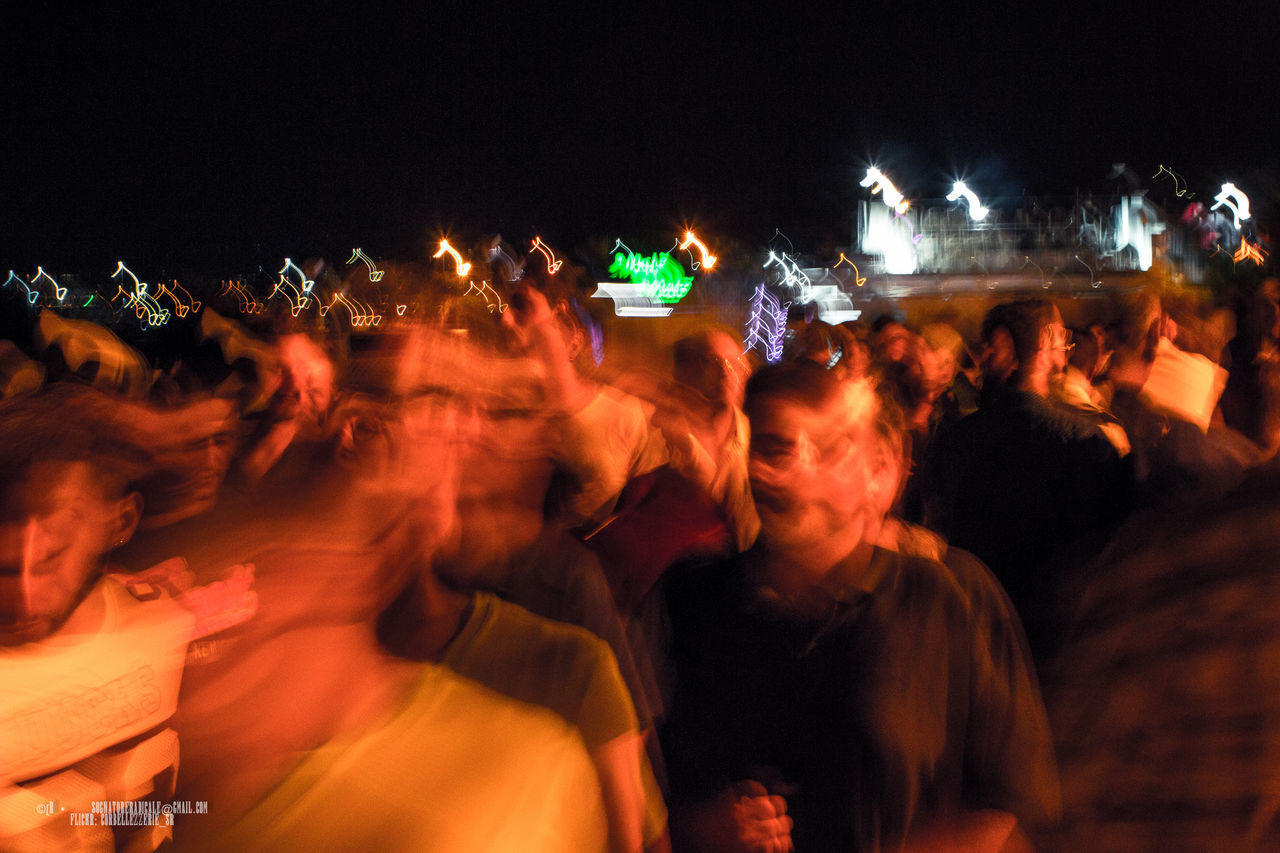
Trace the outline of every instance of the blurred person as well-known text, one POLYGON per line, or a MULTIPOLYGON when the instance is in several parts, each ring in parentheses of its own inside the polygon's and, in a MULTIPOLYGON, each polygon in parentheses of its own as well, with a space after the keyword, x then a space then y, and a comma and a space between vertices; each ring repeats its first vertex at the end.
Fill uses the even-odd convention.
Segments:
POLYGON ((209 512, 219 498, 240 439, 241 427, 238 410, 232 400, 213 397, 190 397, 168 409, 146 404, 127 404, 119 406, 114 415, 147 450, 150 456, 149 471, 138 482, 145 509, 142 527, 148 529, 163 527, 209 512))
POLYGON ((841 360, 846 375, 856 378, 866 376, 870 368, 871 360, 871 352, 867 343, 867 329, 865 324, 858 321, 847 321, 839 325, 845 332, 845 351, 841 360))
POLYGON ((1109 410, 1108 398, 1111 393, 1105 393, 1095 385, 1095 380, 1105 373, 1113 353, 1107 346, 1105 332, 1099 322, 1089 326, 1072 329, 1072 346, 1061 382, 1055 390, 1055 397, 1096 425, 1123 458, 1131 449, 1128 437, 1119 421, 1109 410))
MULTIPOLYGON (((580 735, 552 711, 502 697, 441 665, 396 658, 379 645, 377 617, 416 574, 457 537, 456 484, 461 447, 475 418, 445 392, 469 356, 455 338, 424 329, 392 362, 380 393, 346 398, 329 418, 330 436, 314 447, 299 479, 268 483, 250 495, 219 543, 201 543, 200 565, 217 565, 227 553, 251 555, 258 569, 259 615, 191 675, 179 708, 180 732, 191 740, 182 795, 210 801, 210 818, 178 838, 193 849, 473 849, 604 850, 608 829, 597 775, 580 735)), ((459 628, 466 595, 449 592, 433 625, 459 628)))
POLYGON ((901 360, 883 365, 879 391, 890 396, 902 415, 904 436, 907 444, 909 465, 906 471, 907 479, 899 507, 901 514, 910 521, 920 521, 923 516, 923 499, 918 475, 914 476, 921 466, 936 435, 952 426, 960 417, 958 403, 950 392, 950 386, 958 369, 953 352, 963 344, 958 334, 940 323, 925 327, 931 338, 908 333, 906 350, 901 360))
POLYGON ((131 538, 141 516, 141 496, 129 486, 145 463, 142 453, 106 414, 114 399, 71 385, 0 405, 0 685, 0 846, 7 850, 102 849, 154 850, 173 836, 173 818, 158 811, 173 796, 180 741, 170 726, 190 639, 223 629, 251 615, 255 604, 243 566, 234 587, 192 589, 179 564, 168 563, 137 577, 109 573, 108 554, 131 538), (113 828, 110 817, 118 811, 127 825, 113 828), (93 815, 73 824, 71 814, 93 815), (136 809, 129 801, 148 800, 136 809))
MULTIPOLYGON (((463 335, 456 344, 465 355, 434 379, 435 394, 467 413, 468 425, 454 449, 460 466, 455 533, 432 558, 428 591, 439 585, 476 597, 478 610, 501 620, 503 632, 535 631, 533 625, 566 623, 581 628, 609 649, 610 666, 620 671, 636 746, 643 748, 653 723, 649 666, 628 640, 598 559, 584 545, 543 514, 555 464, 558 423, 535 362, 526 357, 503 357, 463 335)), ((648 762, 643 764, 645 842, 656 843, 665 832, 665 810, 648 762)), ((607 800, 611 815, 619 820, 627 813, 619 785, 607 800)), ((417 606, 411 597, 398 608, 411 615, 417 606)), ((577 659, 595 661, 599 652, 587 648, 577 659)), ((609 748, 615 765, 622 749, 615 743, 609 748)), ((346 413, 341 406, 334 419, 341 423, 346 413)), ((554 637, 564 632, 557 626, 546 632, 554 637)), ((627 838, 630 828, 613 836, 627 838)), ((554 678, 544 688, 556 689, 554 678)), ((591 645, 573 640, 571 646, 591 645)))
POLYGON ((35 324, 32 341, 33 350, 49 367, 49 380, 67 379, 88 384, 103 391, 137 399, 145 397, 153 384, 153 372, 147 360, 105 326, 90 321, 66 318, 50 310, 43 310, 35 324))
POLYGON ((911 334, 907 328, 892 315, 887 314, 877 317, 872 323, 873 353, 877 361, 883 364, 898 362, 907 355, 911 334))
POLYGON ((672 627, 672 659, 677 677, 672 713, 663 734, 672 780, 673 835, 693 850, 878 849, 1000 849, 1013 835, 1015 822, 1051 819, 1056 811, 1056 777, 1042 706, 1023 654, 992 657, 994 631, 1009 634, 986 621, 994 611, 973 605, 951 572, 932 558, 876 546, 901 474, 902 445, 867 382, 842 380, 811 364, 797 363, 762 369, 748 385, 746 411, 751 423, 750 478, 763 529, 753 549, 726 562, 682 566, 670 575, 664 590, 672 627))
POLYGON ((1067 576, 1096 554, 1129 508, 1132 495, 1131 474, 1110 443, 1094 425, 1050 398, 1065 368, 1070 339, 1056 307, 1047 299, 1025 299, 992 308, 983 324, 994 358, 987 363, 1001 373, 1008 355, 1015 361, 1004 382, 990 374, 984 380, 982 408, 961 420, 934 443, 922 473, 926 525, 940 532, 953 545, 973 553, 991 568, 1017 607, 1038 665, 1044 665, 1051 656, 1062 608, 1059 597, 1067 576))
POLYGON ((1040 850, 1051 851, 1103 850, 1124 853, 1179 851, 1256 851, 1280 849, 1280 796, 1275 785, 1280 726, 1280 617, 1273 603, 1280 578, 1274 570, 1280 552, 1275 473, 1272 469, 1224 498, 1137 514, 1120 530, 1081 594, 1061 651, 1055 681, 1045 688, 1062 771, 1064 818, 1060 827, 1035 838, 1040 850))
POLYGON ((1247 469, 1261 459, 1260 451, 1228 427, 1214 423, 1211 413, 1218 389, 1214 376, 1223 370, 1204 357, 1182 352, 1171 338, 1177 338, 1177 325, 1163 313, 1160 297, 1149 292, 1121 302, 1119 316, 1109 325, 1108 340, 1114 351, 1107 376, 1113 388, 1110 409, 1127 433, 1133 451, 1130 456, 1141 505, 1174 502, 1198 503, 1209 495, 1222 495, 1241 482, 1247 469))
POLYGON ((705 490, 717 504, 732 529, 738 550, 744 550, 753 541, 758 530, 758 523, 747 480, 747 450, 749 443, 749 428, 741 407, 744 388, 750 370, 743 359, 741 345, 733 336, 721 330, 708 330, 684 337, 674 345, 672 400, 661 425, 674 469, 705 490))
POLYGON ((213 387, 215 395, 222 397, 236 395, 245 413, 256 413, 266 408, 274 398, 282 378, 277 350, 247 332, 239 322, 222 317, 208 305, 201 312, 194 346, 175 367, 174 381, 182 388, 193 384, 203 388, 213 387))
POLYGON ((462 356, 434 379, 437 392, 467 413, 469 426, 455 447, 460 466, 455 534, 437 556, 434 564, 446 582, 463 590, 488 590, 543 617, 584 627, 610 646, 631 692, 643 730, 651 726, 643 673, 648 667, 633 654, 612 599, 608 582, 596 556, 547 513, 548 495, 558 464, 561 419, 538 360, 522 355, 507 358, 462 336, 455 343, 462 356))
POLYGON ((943 389, 950 388, 961 368, 962 358, 967 349, 963 337, 952 327, 944 323, 929 323, 921 329, 920 336, 933 356, 931 383, 943 389))
MULTIPOLYGON (((665 812, 660 796, 650 804, 644 784, 644 743, 630 691, 606 642, 583 628, 545 619, 486 590, 490 585, 520 600, 534 590, 534 604, 568 613, 583 605, 582 592, 542 565, 521 565, 529 551, 555 548, 555 536, 548 545, 540 513, 547 475, 541 462, 550 449, 541 436, 545 421, 539 410, 538 385, 519 362, 497 358, 471 343, 469 335, 458 337, 446 368, 403 369, 395 360, 413 355, 417 342, 392 343, 361 365, 353 379, 361 391, 340 402, 331 419, 338 463, 360 481, 380 482, 399 467, 392 464, 403 438, 404 405, 388 398, 388 390, 425 381, 424 392, 444 411, 453 412, 454 436, 448 449, 464 474, 454 488, 434 488, 435 515, 451 519, 448 532, 419 555, 408 555, 409 580, 377 622, 380 643, 399 657, 438 663, 507 697, 550 709, 579 732, 601 782, 612 850, 642 850, 646 818, 652 818, 655 839, 665 831, 665 812)), ((608 619, 615 630, 607 636, 627 647, 605 591, 593 627, 608 619)))
POLYGON ((659 433, 650 425, 650 414, 639 399, 610 386, 599 384, 584 377, 574 364, 585 345, 585 333, 571 309, 563 301, 553 309, 543 294, 532 287, 520 288, 512 297, 510 307, 503 315, 503 323, 517 352, 534 360, 544 372, 549 404, 557 415, 559 432, 555 456, 561 476, 556 493, 557 515, 569 527, 594 528, 609 516, 628 481, 665 463, 666 453, 659 433))
POLYGON ((1072 327, 1072 348, 1069 353, 1064 384, 1070 386, 1063 389, 1068 398, 1092 405, 1105 408, 1107 401, 1106 395, 1096 384, 1107 372, 1113 353, 1108 343, 1105 328, 1100 322, 1094 322, 1085 327, 1072 327))
POLYGON ((276 465, 295 442, 314 442, 323 435, 325 421, 334 398, 334 365, 328 354, 306 334, 294 333, 280 337, 275 345, 280 371, 280 383, 237 465, 239 474, 250 484, 258 482, 276 465))
POLYGON ((10 398, 34 392, 44 385, 46 370, 45 366, 29 358, 10 340, 0 338, 0 398, 10 398))
POLYGON ((631 631, 642 602, 666 568, 679 559, 696 554, 729 553, 749 542, 755 532, 754 511, 746 484, 744 420, 739 410, 743 383, 750 367, 732 330, 719 326, 703 328, 677 341, 672 349, 673 369, 669 378, 641 368, 614 379, 653 407, 652 424, 665 444, 667 463, 629 480, 611 514, 599 525, 582 536, 584 543, 597 554, 608 578, 620 613, 631 631))
POLYGON ((665 825, 665 814, 657 815, 658 830, 653 839, 645 839, 646 795, 643 773, 644 743, 629 693, 607 644, 582 628, 545 619, 487 592, 458 593, 440 582, 431 566, 424 564, 379 622, 379 637, 388 649, 411 660, 439 662, 452 671, 511 698, 550 709, 579 732, 598 775, 609 825, 610 850, 616 853, 646 849, 648 840, 658 844, 665 825))
POLYGON ((841 326, 833 326, 820 320, 813 320, 805 325, 798 335, 797 358, 810 360, 826 368, 846 370, 849 366, 840 367, 847 351, 853 351, 853 342, 851 334, 841 326))
POLYGON ((1018 354, 1013 335, 1013 326, 1018 308, 1018 302, 1004 302, 991 307, 984 316, 981 326, 981 346, 977 365, 980 371, 979 389, 989 393, 999 391, 999 383, 1006 382, 1018 367, 1018 354))
POLYGON ((1225 423, 1243 434, 1271 456, 1280 445, 1280 323, 1280 280, 1269 278, 1262 282, 1254 293, 1240 298, 1239 333, 1229 342, 1230 375, 1221 403, 1225 423))

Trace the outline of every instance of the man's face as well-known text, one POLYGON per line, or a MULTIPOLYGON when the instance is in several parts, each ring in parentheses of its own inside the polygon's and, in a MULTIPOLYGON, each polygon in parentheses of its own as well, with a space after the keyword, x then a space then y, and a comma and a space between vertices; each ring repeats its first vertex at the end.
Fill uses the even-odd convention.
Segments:
POLYGON ((885 362, 896 362, 902 360, 906 355, 910 342, 911 333, 899 323, 892 322, 885 325, 876 335, 876 342, 879 358, 885 362))
POLYGON ((95 470, 86 463, 37 462, 17 481, 6 484, 0 503, 0 645, 16 645, 42 639, 64 623, 81 599, 83 593, 100 572, 103 556, 112 546, 120 511, 120 501, 106 498, 95 470))
POLYGON ((332 401, 333 391, 333 366, 323 351, 303 334, 286 336, 279 341, 278 348, 282 371, 282 383, 274 402, 275 414, 282 419, 295 419, 307 427, 318 425, 324 418, 332 401))
POLYGON ((147 431, 155 436, 148 443, 157 473, 147 478, 142 487, 145 494, 149 514, 178 513, 188 517, 207 511, 216 501, 235 451, 238 426, 234 405, 230 401, 210 399, 170 412, 148 412, 147 431))
POLYGON ((777 544, 804 544, 822 540, 839 531, 867 506, 871 474, 869 438, 865 423, 858 423, 858 416, 840 405, 829 404, 823 409, 816 409, 776 396, 751 405, 750 485, 762 526, 762 539, 777 544))
POLYGON ((717 333, 709 336, 698 349, 689 362, 681 364, 677 378, 715 406, 741 405, 747 370, 740 348, 728 335, 717 333))
POLYGON ((1064 373, 1067 364, 1068 356, 1072 346, 1072 336, 1070 330, 1065 327, 1060 314, 1055 306, 1052 312, 1051 321, 1045 326, 1041 328, 1040 337, 1040 350, 1047 358, 1048 372, 1051 377, 1057 377, 1064 373))

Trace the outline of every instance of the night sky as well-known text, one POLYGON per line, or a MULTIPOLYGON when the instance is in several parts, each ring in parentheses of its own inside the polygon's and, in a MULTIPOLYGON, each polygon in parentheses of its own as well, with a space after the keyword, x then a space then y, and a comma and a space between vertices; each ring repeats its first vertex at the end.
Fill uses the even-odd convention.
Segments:
POLYGON ((121 5, 65 14, 29 0, 3 23, 3 249, 0 267, 109 272, 119 257, 156 275, 278 264, 281 257, 334 256, 358 244, 375 257, 419 257, 444 230, 470 240, 500 232, 520 246, 538 233, 555 246, 579 246, 591 237, 672 233, 687 223, 718 239, 762 244, 779 227, 799 245, 834 239, 845 243, 866 165, 879 164, 910 197, 941 197, 957 176, 1002 198, 1114 189, 1110 164, 1126 161, 1161 201, 1173 188, 1150 178, 1161 162, 1178 169, 1204 198, 1232 179, 1261 202, 1276 187, 1280 117, 1276 93, 1280 8, 1272 4, 1121 4, 1100 15, 1066 4, 1020 4, 999 12, 920 4, 760 5, 692 10, 684 4, 510 5, 420 3, 396 7, 203 4, 197 12, 166 2, 146 11, 121 5))

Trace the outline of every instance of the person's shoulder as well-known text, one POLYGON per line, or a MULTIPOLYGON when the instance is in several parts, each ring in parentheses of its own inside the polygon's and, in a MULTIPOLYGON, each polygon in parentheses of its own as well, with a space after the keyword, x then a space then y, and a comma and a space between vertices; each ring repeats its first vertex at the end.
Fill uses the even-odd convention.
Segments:
POLYGON ((1096 420, 1077 408, 1058 400, 1042 398, 1028 394, 1026 409, 1031 419, 1052 438, 1068 443, 1110 445, 1101 430, 1096 420))
POLYGON ((928 601, 952 601, 964 604, 967 600, 955 573, 942 561, 941 556, 922 552, 893 551, 877 547, 874 559, 884 566, 877 589, 884 592, 891 591, 909 601, 921 603, 928 601))
POLYGON ((571 650, 584 656, 605 658, 613 656, 606 642, 584 627, 542 616, 518 604, 490 593, 477 592, 473 618, 482 619, 508 639, 520 643, 520 647, 526 644, 538 644, 571 650))

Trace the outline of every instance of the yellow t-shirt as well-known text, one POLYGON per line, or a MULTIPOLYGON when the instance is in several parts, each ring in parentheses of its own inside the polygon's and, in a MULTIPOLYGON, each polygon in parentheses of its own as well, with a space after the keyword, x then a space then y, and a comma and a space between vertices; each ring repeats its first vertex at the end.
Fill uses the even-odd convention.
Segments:
POLYGON ((512 701, 440 667, 424 664, 422 677, 407 705, 391 721, 350 737, 338 739, 312 752, 277 788, 226 833, 211 841, 209 850, 517 851, 521 853, 605 850, 607 840, 605 817, 595 771, 577 733, 551 711, 512 701))

